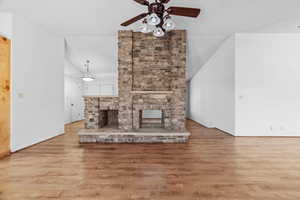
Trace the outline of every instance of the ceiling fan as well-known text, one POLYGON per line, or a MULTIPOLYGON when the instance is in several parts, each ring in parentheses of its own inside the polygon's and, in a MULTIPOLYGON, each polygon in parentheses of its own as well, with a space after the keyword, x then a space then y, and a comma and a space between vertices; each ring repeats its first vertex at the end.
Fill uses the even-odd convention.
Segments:
POLYGON ((121 24, 121 26, 127 26, 136 22, 142 19, 144 19, 142 24, 139 30, 143 33, 149 33, 153 31, 153 35, 157 37, 161 37, 164 36, 167 31, 171 31, 175 28, 175 24, 173 20, 171 19, 171 15, 183 16, 188 17, 193 17, 195 18, 199 16, 201 10, 197 8, 175 7, 170 7, 166 9, 164 4, 166 4, 170 2, 170 0, 155 0, 154 4, 149 2, 150 1, 144 0, 133 0, 136 2, 140 4, 148 7, 148 12, 143 13, 121 24), (154 26, 154 31, 153 29, 154 26))

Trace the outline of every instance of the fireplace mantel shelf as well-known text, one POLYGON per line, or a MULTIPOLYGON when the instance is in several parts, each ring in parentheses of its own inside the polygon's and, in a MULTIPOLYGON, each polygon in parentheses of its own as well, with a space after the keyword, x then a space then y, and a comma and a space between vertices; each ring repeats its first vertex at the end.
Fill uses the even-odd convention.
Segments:
POLYGON ((99 97, 110 98, 117 98, 118 96, 102 95, 85 95, 82 97, 87 98, 93 98, 98 97, 101 98, 99 97))
POLYGON ((131 91, 132 94, 173 94, 173 91, 131 91))

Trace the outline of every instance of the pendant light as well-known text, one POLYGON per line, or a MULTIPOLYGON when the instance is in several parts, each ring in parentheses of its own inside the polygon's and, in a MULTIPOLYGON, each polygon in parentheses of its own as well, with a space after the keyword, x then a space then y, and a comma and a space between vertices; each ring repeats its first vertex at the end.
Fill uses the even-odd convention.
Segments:
POLYGON ((88 60, 87 60, 85 65, 86 69, 86 72, 83 77, 81 77, 83 81, 88 82, 94 81, 95 80, 95 76, 94 78, 93 75, 90 73, 89 68, 90 61, 88 60))

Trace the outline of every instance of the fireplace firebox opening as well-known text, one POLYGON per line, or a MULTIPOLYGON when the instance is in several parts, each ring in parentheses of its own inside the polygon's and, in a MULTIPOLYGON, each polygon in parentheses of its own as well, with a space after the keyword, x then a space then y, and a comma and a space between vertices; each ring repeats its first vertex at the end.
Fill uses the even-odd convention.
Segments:
POLYGON ((99 121, 100 128, 118 128, 118 110, 100 110, 99 121))
POLYGON ((140 117, 141 115, 140 123, 140 127, 143 128, 164 128, 163 121, 163 111, 161 110, 141 110, 140 117))

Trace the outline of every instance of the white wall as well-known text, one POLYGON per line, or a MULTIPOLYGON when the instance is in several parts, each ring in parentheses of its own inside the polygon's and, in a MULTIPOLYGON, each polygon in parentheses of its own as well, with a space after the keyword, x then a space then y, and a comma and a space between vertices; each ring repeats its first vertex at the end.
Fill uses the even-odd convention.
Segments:
POLYGON ((7 12, 0 12, 0 35, 11 39, 12 37, 12 14, 7 12))
POLYGON ((237 34, 236 39, 236 135, 241 136, 300 136, 300 94, 299 90, 300 84, 300 80, 299 76, 300 72, 300 34, 237 34))
POLYGON ((15 16, 13 18, 12 59, 12 127, 11 150, 15 151, 64 133, 64 83, 63 79, 64 73, 63 63, 64 47, 63 38, 54 35, 49 33, 38 26, 26 21, 23 17, 15 16))
POLYGON ((237 34, 225 42, 216 53, 208 62, 194 77, 189 84, 190 98, 190 117, 194 120, 208 127, 215 127, 237 136, 300 136, 300 95, 299 90, 300 80, 299 76, 300 72, 300 59, 299 55, 300 49, 300 34, 283 34, 277 33, 261 34, 254 33, 250 34, 237 34))
POLYGON ((190 112, 189 117, 194 120, 208 127, 215 127, 234 135, 234 118, 235 120, 234 111, 234 90, 235 92, 234 83, 234 36, 225 41, 217 51, 193 78, 189 84, 189 98, 190 112))

